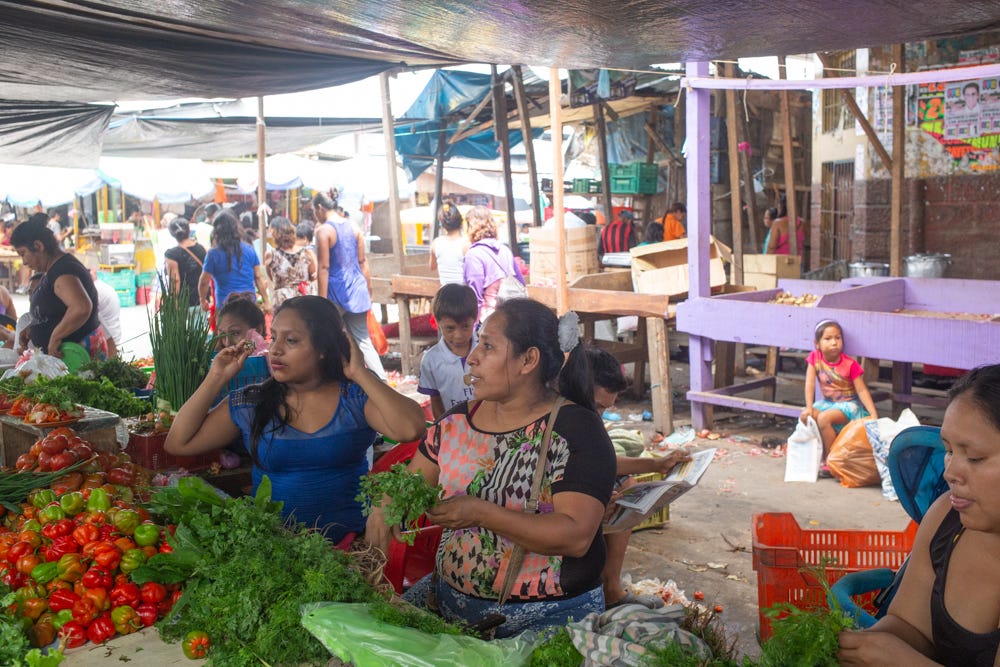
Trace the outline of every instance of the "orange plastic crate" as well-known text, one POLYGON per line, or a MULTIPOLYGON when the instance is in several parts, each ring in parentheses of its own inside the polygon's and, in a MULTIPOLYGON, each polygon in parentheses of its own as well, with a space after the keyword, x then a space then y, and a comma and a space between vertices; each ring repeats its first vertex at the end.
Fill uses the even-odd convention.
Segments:
MULTIPOLYGON (((912 549, 918 525, 912 521, 903 532, 854 530, 802 529, 791 513, 764 513, 753 515, 752 531, 753 568, 757 573, 760 637, 762 641, 771 635, 770 621, 763 611, 778 603, 788 603, 803 609, 828 606, 825 591, 812 572, 802 569, 819 566, 824 558, 831 561, 825 566, 826 578, 831 585, 845 575, 853 572, 881 568, 898 569, 912 549)), ((855 597, 856 604, 872 613, 874 592, 855 597)))

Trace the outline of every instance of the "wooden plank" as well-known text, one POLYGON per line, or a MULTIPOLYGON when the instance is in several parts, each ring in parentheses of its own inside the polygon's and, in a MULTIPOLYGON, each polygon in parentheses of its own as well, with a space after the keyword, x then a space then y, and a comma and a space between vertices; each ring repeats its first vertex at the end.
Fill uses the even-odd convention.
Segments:
POLYGON ((606 223, 610 225, 613 220, 610 173, 608 160, 607 131, 602 102, 598 100, 592 106, 596 127, 598 155, 598 161, 601 172, 602 188, 602 206, 604 210, 606 223))
POLYGON ((387 160, 387 183, 389 191, 388 212, 390 235, 393 254, 401 266, 403 261, 403 251, 399 213, 398 186, 396 168, 395 128, 392 111, 389 83, 389 72, 381 72, 380 77, 380 87, 382 99, 382 124, 387 160))
POLYGON ((654 425, 660 433, 668 434, 673 432, 672 395, 669 373, 669 350, 666 323, 662 318, 652 317, 645 319, 647 330, 647 341, 651 389, 651 397, 654 425))
POLYGON ((498 75, 496 65, 491 65, 492 83, 492 105, 495 122, 494 135, 499 146, 501 159, 507 217, 508 245, 515 256, 520 256, 520 247, 518 243, 518 235, 515 214, 511 168, 510 147, 507 102, 505 91, 504 80, 498 75))
POLYGON ((570 285, 571 288, 598 289, 628 292, 632 291, 632 279, 630 270, 626 269, 614 269, 604 271, 600 273, 594 273, 581 276, 574 280, 570 285))
MULTIPOLYGON (((579 313, 592 313, 614 315, 634 315, 648 317, 673 318, 675 308, 664 295, 652 295, 602 290, 580 289, 569 289, 569 309, 579 313)), ((556 288, 546 286, 528 285, 528 295, 554 309, 556 304, 556 288)))
MULTIPOLYGON (((893 86, 893 140, 891 200, 890 211, 890 276, 902 276, 902 246, 901 225, 905 171, 905 158, 906 130, 905 122, 906 108, 906 86, 893 86)), ((897 73, 905 73, 905 50, 903 44, 896 44, 891 47, 897 73)))
POLYGON ((888 312, 905 307, 906 291, 906 283, 901 280, 884 280, 821 296, 816 306, 831 308, 839 308, 855 310, 888 312))
POLYGON ((397 274, 392 276, 391 280, 392 290, 393 294, 400 296, 404 295, 409 297, 416 296, 429 298, 433 298, 441 287, 439 279, 426 276, 417 276, 402 274, 397 274))
POLYGON ((715 393, 721 395, 735 395, 759 389, 770 389, 774 387, 776 383, 776 378, 772 376, 760 378, 753 380, 736 384, 723 385, 712 390, 715 393))
POLYGON ((735 350, 734 343, 726 341, 716 341, 715 346, 715 356, 714 385, 716 388, 732 385, 734 378, 733 368, 735 360, 735 350))
POLYGON ((523 73, 520 65, 512 65, 511 70, 511 77, 519 119, 522 125, 522 134, 524 141, 528 179, 532 194, 531 200, 533 215, 533 223, 536 227, 543 223, 539 194, 539 188, 532 134, 530 117, 527 107, 527 97, 524 90, 523 79, 523 73))
MULTIPOLYGON (((784 90, 779 92, 781 104, 781 115, 783 127, 782 141, 783 147, 783 164, 787 211, 788 232, 790 255, 799 255, 797 234, 798 216, 794 175, 794 157, 791 132, 791 119, 788 90, 784 90)), ((778 56, 779 63, 779 78, 786 79, 785 55, 778 56)))
MULTIPOLYGON (((895 361, 892 365, 892 394, 897 396, 911 394, 913 377, 912 370, 912 363, 899 361, 895 361)), ((898 415, 905 405, 893 398, 892 407, 892 416, 898 415)))
MULTIPOLYGON (((743 276, 744 268, 743 264, 742 217, 742 200, 740 195, 739 152, 738 148, 737 129, 736 92, 728 89, 725 93, 728 159, 729 165, 730 195, 733 242, 733 263, 732 278, 735 285, 744 285, 743 276)), ((726 67, 727 76, 735 77, 735 65, 729 63, 726 67)), ((755 205, 751 199, 748 205, 755 205)))
POLYGON ((692 391, 686 392, 689 400, 717 406, 774 414, 789 417, 798 417, 802 412, 802 407, 767 401, 718 394, 710 391, 692 391))
POLYGON ((409 297, 405 296, 397 296, 396 301, 398 310, 399 326, 399 334, 401 350, 401 369, 403 376, 414 375, 416 370, 413 363, 412 337, 411 335, 410 316, 409 297))

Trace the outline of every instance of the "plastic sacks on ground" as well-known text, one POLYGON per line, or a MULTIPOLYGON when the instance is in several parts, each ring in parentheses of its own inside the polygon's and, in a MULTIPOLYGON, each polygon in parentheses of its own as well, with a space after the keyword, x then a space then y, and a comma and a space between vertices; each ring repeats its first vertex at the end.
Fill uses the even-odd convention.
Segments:
POLYGON ((785 482, 816 482, 822 454, 822 441, 818 427, 813 417, 808 417, 806 424, 797 419, 795 431, 787 438, 785 482))
POLYGON ((869 442, 865 426, 867 420, 852 420, 843 427, 830 447, 826 462, 831 473, 838 478, 842 486, 850 488, 878 485, 881 479, 874 459, 872 446, 869 442))
POLYGON ((692 655, 702 659, 712 659, 711 651, 705 642, 693 634, 679 628, 686 612, 681 604, 651 610, 643 605, 622 605, 600 614, 590 613, 580 621, 567 624, 567 629, 575 647, 585 658, 584 667, 633 667, 643 664, 647 651, 646 646, 678 643, 685 647, 692 655))
POLYGON ((891 442, 901 430, 920 425, 918 418, 908 407, 902 411, 898 420, 894 420, 890 418, 882 418, 865 422, 865 428, 872 448, 875 461, 881 480, 883 498, 891 501, 897 501, 898 499, 889 471, 887 463, 891 442))
POLYGON ((395 667, 402 664, 411 667, 515 667, 526 664, 534 647, 534 633, 528 633, 509 639, 500 639, 487 642, 473 637, 454 635, 433 635, 415 629, 390 625, 371 617, 367 604, 333 603, 322 603, 304 609, 302 624, 310 632, 336 657, 357 667, 395 667))

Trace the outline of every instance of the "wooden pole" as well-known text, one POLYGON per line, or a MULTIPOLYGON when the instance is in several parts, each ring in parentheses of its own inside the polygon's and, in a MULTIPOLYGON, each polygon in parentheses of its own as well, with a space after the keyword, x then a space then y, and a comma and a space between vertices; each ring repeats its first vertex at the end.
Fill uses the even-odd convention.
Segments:
POLYGON ((552 200, 556 231, 556 271, 557 275, 556 304, 557 315, 561 316, 568 311, 569 296, 566 275, 566 248, 563 194, 563 176, 561 93, 561 84, 557 68, 552 67, 549 74, 549 100, 550 130, 552 139, 553 155, 552 177, 553 181, 552 200))
MULTIPOLYGON (((794 160, 791 129, 791 120, 789 94, 785 89, 779 92, 781 114, 783 126, 783 158, 784 174, 790 254, 794 256, 799 254, 797 229, 798 223, 794 171, 794 160)), ((779 56, 779 78, 786 79, 785 56, 779 56)))
POLYGON ((388 203, 389 229, 391 242, 396 265, 402 269, 403 265, 403 250, 401 241, 399 211, 398 188, 396 168, 396 151, 394 133, 394 127, 389 86, 389 72, 382 72, 380 76, 380 84, 382 99, 382 122, 388 173, 389 198, 388 203))
POLYGON ((529 184, 531 191, 531 200, 533 216, 533 224, 538 227, 543 223, 536 164, 533 143, 533 137, 523 82, 523 73, 520 65, 513 65, 512 70, 512 79, 522 135, 524 141, 529 184))
MULTIPOLYGON (((743 192, 746 208, 750 245, 754 252, 759 252, 760 245, 758 243, 757 231, 762 223, 758 222, 758 211, 756 205, 757 200, 754 188, 753 175, 751 171, 749 154, 739 152, 738 161, 740 172, 740 177, 743 183, 743 192)), ((736 119, 737 141, 744 140, 749 142, 749 131, 744 113, 739 111, 736 119)))
POLYGON ((262 241, 262 249, 266 238, 267 220, 267 211, 266 170, 265 166, 266 158, 264 107, 263 96, 258 96, 256 127, 257 141, 258 183, 257 191, 259 236, 262 241))
POLYGON ((493 98, 492 102, 495 127, 494 133, 499 144, 503 168, 503 172, 507 217, 508 243, 515 257, 520 255, 517 236, 511 168, 508 114, 503 80, 498 74, 496 65, 491 65, 492 87, 493 98))
MULTIPOLYGON (((729 172, 733 243, 733 280, 735 285, 743 285, 742 205, 740 191, 740 176, 739 172, 740 154, 738 149, 737 128, 736 92, 728 89, 725 94, 727 137, 727 147, 729 159, 729 172)), ((735 76, 734 65, 726 65, 726 76, 735 76)))
POLYGON ((598 158, 602 181, 602 199, 606 224, 611 224, 613 220, 610 180, 610 174, 607 149, 607 131, 602 102, 598 100, 592 106, 598 141, 598 158))
MULTIPOLYGON (((901 220, 903 187, 905 175, 905 86, 893 86, 892 106, 893 110, 893 139, 890 238, 890 276, 902 276, 901 239, 901 220)), ((904 45, 897 44, 893 46, 893 59, 896 64, 896 71, 900 73, 905 72, 905 54, 904 45)))
MULTIPOLYGON (((892 169, 892 160, 864 113, 858 105, 852 92, 848 89, 840 89, 841 98, 854 117, 858 121, 886 169, 891 173, 892 169)), ((826 54, 816 53, 824 69, 832 69, 832 64, 826 54)))
POLYGON ((434 197, 434 204, 432 217, 431 240, 437 237, 439 230, 439 222, 438 217, 442 207, 443 187, 443 176, 446 148, 447 144, 445 127, 441 127, 439 131, 436 160, 435 184, 434 197))

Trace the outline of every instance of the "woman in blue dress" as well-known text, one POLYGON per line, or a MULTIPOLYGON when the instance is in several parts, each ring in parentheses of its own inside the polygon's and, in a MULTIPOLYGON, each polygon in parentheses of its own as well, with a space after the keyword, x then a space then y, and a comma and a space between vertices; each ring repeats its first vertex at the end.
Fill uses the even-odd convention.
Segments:
POLYGON ((337 203, 336 199, 322 193, 317 193, 312 200, 317 226, 315 232, 316 253, 318 262, 317 281, 317 292, 320 296, 328 298, 339 307, 348 333, 359 345, 368 368, 384 381, 386 375, 379 356, 368 333, 367 316, 371 308, 371 277, 365 254, 363 237, 360 231, 344 213, 337 203))
POLYGON ((350 533, 364 533, 365 520, 356 497, 361 479, 368 471, 367 451, 378 432, 398 441, 412 441, 424 436, 424 418, 419 404, 391 389, 366 368, 357 345, 350 340, 336 307, 329 300, 316 296, 299 296, 285 301, 274 318, 269 356, 272 377, 261 384, 251 385, 231 393, 229 399, 212 408, 216 397, 238 372, 253 349, 239 341, 218 353, 205 380, 177 414, 165 443, 166 452, 185 456, 203 454, 223 447, 240 435, 253 459, 254 492, 265 474, 271 479, 273 499, 284 502, 283 513, 296 521, 317 528, 337 544, 350 533))

